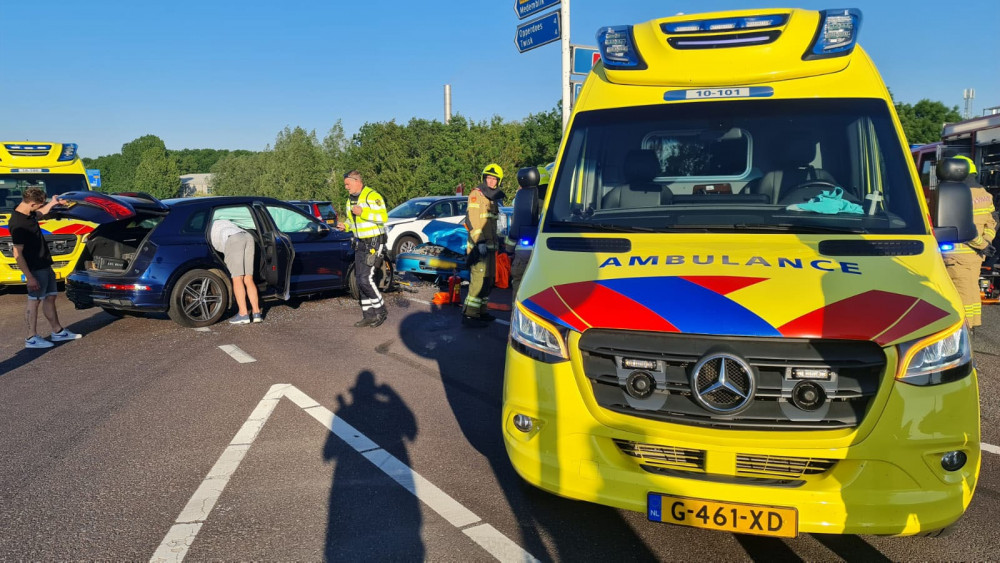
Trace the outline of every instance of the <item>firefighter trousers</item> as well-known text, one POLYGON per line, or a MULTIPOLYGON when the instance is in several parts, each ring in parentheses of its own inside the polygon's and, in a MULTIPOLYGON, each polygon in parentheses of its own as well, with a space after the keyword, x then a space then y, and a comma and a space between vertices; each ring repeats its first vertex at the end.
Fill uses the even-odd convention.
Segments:
POLYGON ((385 235, 374 236, 374 237, 358 239, 355 251, 354 269, 363 316, 367 319, 373 319, 387 314, 383 297, 378 288, 375 277, 381 265, 385 250, 385 235))
POLYGON ((961 298, 964 308, 965 318, 970 329, 982 325, 981 314, 982 310, 979 280, 983 259, 976 253, 963 253, 961 254, 945 254, 944 261, 948 272, 961 298))
POLYGON ((474 262, 470 264, 470 284, 463 311, 464 316, 475 317, 485 315, 488 311, 488 298, 494 284, 496 272, 496 255, 495 251, 489 251, 486 256, 481 256, 474 262))

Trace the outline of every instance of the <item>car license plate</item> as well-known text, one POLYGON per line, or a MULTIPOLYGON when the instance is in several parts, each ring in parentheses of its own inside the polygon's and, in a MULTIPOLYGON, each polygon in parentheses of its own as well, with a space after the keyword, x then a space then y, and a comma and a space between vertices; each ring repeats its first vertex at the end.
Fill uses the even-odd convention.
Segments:
POLYGON ((784 537, 797 537, 797 510, 793 508, 710 501, 655 493, 649 493, 647 500, 647 515, 649 520, 700 528, 749 534, 784 537))

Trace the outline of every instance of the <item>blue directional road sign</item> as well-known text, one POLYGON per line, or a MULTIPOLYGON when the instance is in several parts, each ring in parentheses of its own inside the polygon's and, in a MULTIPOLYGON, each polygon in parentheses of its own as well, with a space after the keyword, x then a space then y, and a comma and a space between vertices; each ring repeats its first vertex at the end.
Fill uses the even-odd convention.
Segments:
POLYGON ((518 51, 522 53, 560 39, 561 21, 559 10, 546 15, 524 23, 517 26, 515 41, 518 51))
POLYGON ((86 169, 86 172, 90 186, 94 188, 101 188, 101 175, 99 169, 86 169))
POLYGON ((572 51, 572 74, 588 74, 593 67, 600 58, 600 54, 598 48, 571 45, 572 51))
POLYGON ((515 0, 514 9, 519 19, 523 19, 530 16, 545 10, 560 3, 560 0, 515 0))

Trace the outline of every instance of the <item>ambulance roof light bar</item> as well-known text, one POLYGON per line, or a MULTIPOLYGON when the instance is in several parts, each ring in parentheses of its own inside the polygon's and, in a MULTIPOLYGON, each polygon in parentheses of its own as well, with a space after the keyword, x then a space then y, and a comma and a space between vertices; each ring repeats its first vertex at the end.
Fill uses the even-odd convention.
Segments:
POLYGON ((75 158, 78 149, 78 145, 74 143, 63 143, 63 149, 61 154, 57 160, 60 161, 71 161, 75 158))
POLYGON ((634 39, 632 26, 614 26, 602 27, 597 34, 597 41, 601 55, 601 61, 608 70, 645 70, 647 66, 636 48, 634 39))
POLYGON ((847 55, 852 51, 857 41, 862 19, 862 14, 860 10, 852 8, 850 9, 837 9, 825 10, 820 12, 821 17, 813 43, 803 56, 803 60, 809 60, 847 55))

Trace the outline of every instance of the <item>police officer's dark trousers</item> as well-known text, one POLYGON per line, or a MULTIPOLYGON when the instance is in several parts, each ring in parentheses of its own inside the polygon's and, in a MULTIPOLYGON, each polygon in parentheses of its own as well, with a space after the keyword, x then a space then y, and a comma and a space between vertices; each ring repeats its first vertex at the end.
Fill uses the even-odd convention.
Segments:
POLYGON ((379 267, 384 256, 386 235, 379 235, 368 238, 358 238, 354 261, 356 281, 359 291, 360 302, 364 318, 373 319, 387 314, 384 303, 383 297, 379 290, 375 281, 379 267))

